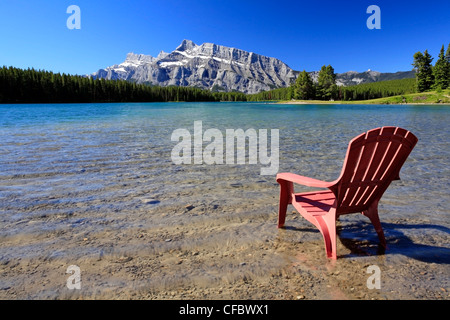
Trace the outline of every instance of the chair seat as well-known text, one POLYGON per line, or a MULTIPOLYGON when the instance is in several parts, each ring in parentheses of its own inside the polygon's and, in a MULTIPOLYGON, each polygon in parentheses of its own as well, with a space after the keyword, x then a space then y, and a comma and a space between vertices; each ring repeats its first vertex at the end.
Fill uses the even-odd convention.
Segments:
POLYGON ((335 195, 329 190, 323 190, 319 191, 300 193, 295 193, 295 202, 304 210, 308 213, 314 216, 323 215, 329 212, 332 206, 335 201, 335 195))

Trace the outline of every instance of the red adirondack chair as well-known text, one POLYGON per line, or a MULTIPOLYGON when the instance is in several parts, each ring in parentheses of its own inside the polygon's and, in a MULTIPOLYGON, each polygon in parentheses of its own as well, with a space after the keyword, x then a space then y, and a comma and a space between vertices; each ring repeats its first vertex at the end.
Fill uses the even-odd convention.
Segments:
POLYGON ((336 220, 341 215, 360 212, 369 218, 377 233, 382 246, 386 248, 385 238, 378 215, 378 203, 391 181, 400 179, 399 174, 401 168, 418 140, 416 136, 407 130, 397 127, 384 127, 371 130, 356 137, 350 141, 341 174, 334 182, 326 182, 290 173, 277 173, 277 181, 280 185, 280 196, 278 226, 280 228, 284 227, 287 207, 291 203, 300 214, 319 229, 324 239, 327 256, 333 259, 337 259, 336 246, 336 220), (294 193, 294 183, 310 187, 327 188, 328 190, 300 193, 294 193))

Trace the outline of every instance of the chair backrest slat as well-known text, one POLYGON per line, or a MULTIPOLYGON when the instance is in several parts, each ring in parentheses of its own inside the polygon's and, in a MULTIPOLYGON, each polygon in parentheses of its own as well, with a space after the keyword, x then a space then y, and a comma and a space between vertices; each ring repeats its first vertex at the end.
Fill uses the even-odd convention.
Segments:
POLYGON ((418 140, 412 133, 404 129, 396 127, 384 127, 371 130, 353 139, 349 144, 345 162, 337 187, 337 203, 339 210, 343 213, 358 210, 363 210, 371 204, 374 200, 379 199, 392 181, 397 178, 401 167, 405 161, 418 140))

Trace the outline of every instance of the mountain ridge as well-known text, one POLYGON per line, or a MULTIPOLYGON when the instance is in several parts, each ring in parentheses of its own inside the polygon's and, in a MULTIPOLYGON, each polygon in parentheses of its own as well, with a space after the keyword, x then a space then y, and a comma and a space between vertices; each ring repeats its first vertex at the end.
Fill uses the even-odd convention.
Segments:
MULTIPOLYGON (((155 57, 143 54, 128 53, 124 62, 97 71, 89 75, 94 78, 98 78, 124 80, 153 85, 166 86, 186 86, 197 87, 213 91, 237 91, 250 94, 289 86, 294 82, 299 73, 280 60, 275 58, 269 57, 235 48, 223 46, 212 43, 195 44, 192 40, 184 39, 176 49, 169 53, 162 51, 155 57)), ((336 74, 336 84, 345 86, 378 81, 415 77, 413 71, 401 71, 394 73, 383 73, 369 70, 364 72, 350 71, 336 74)), ((314 81, 317 81, 318 71, 308 72, 314 81)))

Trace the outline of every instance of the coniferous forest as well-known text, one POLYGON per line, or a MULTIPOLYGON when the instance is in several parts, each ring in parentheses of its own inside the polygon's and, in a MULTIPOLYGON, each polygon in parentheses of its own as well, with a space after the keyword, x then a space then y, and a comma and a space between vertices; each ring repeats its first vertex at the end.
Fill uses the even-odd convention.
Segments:
POLYGON ((316 82, 313 82, 310 75, 305 71, 301 72, 294 83, 290 87, 278 89, 247 96, 247 100, 253 101, 264 100, 325 100, 346 101, 367 100, 426 91, 433 90, 441 90, 450 88, 450 43, 446 51, 443 44, 438 57, 438 59, 433 67, 432 63, 433 59, 426 49, 424 53, 418 52, 414 54, 412 66, 416 73, 416 78, 396 80, 382 81, 362 84, 351 86, 336 86, 336 75, 332 66, 323 66, 320 71, 316 82))
POLYGON ((336 101, 349 101, 364 100, 382 98, 416 92, 416 79, 412 78, 407 79, 392 80, 368 83, 344 87, 342 86, 336 86, 336 90, 331 97, 325 98, 315 94, 303 98, 297 94, 295 85, 288 88, 282 88, 247 96, 248 101, 282 100, 300 99, 303 100, 330 100, 330 98, 336 101))
POLYGON ((25 70, 12 67, 0 67, 0 103, 76 103, 99 102, 138 102, 205 101, 236 101, 305 100, 324 100, 345 101, 368 100, 431 90, 440 90, 450 88, 450 43, 447 49, 442 47, 435 65, 431 64, 433 59, 427 50, 414 54, 412 66, 416 72, 416 78, 375 82, 343 87, 336 85, 336 75, 332 66, 323 66, 319 72, 317 81, 313 82, 309 73, 305 71, 301 72, 294 83, 288 87, 265 91, 255 94, 246 94, 239 92, 215 92, 198 88, 177 86, 164 87, 141 84, 123 80, 113 80, 97 79, 75 75, 70 75, 32 69, 25 70))
POLYGON ((12 67, 2 67, 0 71, 0 103, 75 103, 98 102, 158 102, 181 101, 245 101, 245 94, 237 92, 212 92, 198 88, 177 86, 169 87, 152 86, 121 80, 109 80, 62 74, 32 69, 25 70, 12 67))

